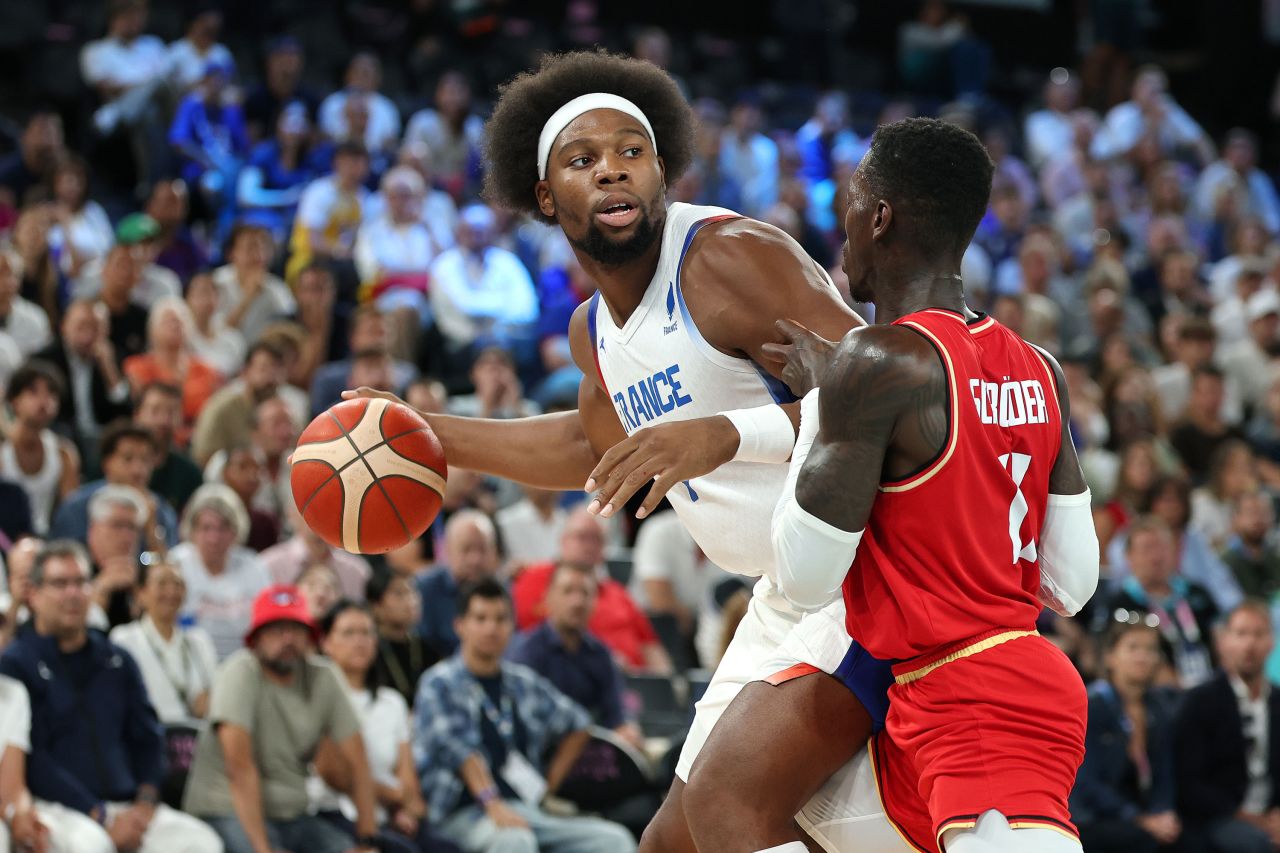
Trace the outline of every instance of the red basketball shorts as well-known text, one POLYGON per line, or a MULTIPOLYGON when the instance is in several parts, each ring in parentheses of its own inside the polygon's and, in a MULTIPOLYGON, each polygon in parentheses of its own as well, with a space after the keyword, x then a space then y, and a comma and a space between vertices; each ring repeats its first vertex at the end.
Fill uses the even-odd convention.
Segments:
POLYGON ((885 729, 873 741, 873 762, 886 814, 913 848, 930 853, 939 852, 941 835, 948 829, 972 827, 984 811, 1000 810, 1013 828, 1049 828, 1077 838, 1067 801, 1084 754, 1087 702, 1084 684, 1064 653, 1034 632, 998 630, 894 667, 895 683, 890 689, 890 708, 885 729))

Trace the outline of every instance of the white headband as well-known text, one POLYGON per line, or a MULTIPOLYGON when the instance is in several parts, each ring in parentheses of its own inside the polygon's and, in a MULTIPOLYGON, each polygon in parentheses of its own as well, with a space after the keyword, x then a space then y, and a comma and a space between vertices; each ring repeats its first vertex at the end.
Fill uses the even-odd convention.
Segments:
POLYGON ((656 153, 656 142, 650 122, 641 110, 632 102, 620 96, 608 93, 590 93, 578 97, 570 101, 557 110, 546 122, 541 132, 538 145, 538 172, 540 181, 546 178, 547 165, 552 146, 555 140, 564 129, 578 117, 587 112, 598 109, 612 109, 628 115, 640 122, 647 133, 656 153))

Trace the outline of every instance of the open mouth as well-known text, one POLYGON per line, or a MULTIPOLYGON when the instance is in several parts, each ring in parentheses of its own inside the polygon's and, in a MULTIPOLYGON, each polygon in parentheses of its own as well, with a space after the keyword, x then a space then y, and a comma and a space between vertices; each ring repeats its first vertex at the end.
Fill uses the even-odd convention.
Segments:
POLYGON ((635 221, 639 215, 639 208, 627 201, 618 201, 601 208, 596 215, 599 222, 615 227, 624 227, 635 221))

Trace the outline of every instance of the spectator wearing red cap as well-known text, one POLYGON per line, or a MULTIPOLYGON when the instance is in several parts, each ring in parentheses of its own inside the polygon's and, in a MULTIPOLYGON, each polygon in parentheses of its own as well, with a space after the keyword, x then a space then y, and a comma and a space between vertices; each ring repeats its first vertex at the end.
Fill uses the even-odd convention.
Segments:
POLYGON ((308 655, 319 634, 305 602, 296 587, 273 584, 254 599, 245 649, 236 652, 220 667, 211 690, 209 727, 200 734, 183 809, 206 820, 223 840, 228 853, 267 853, 277 849, 304 850, 308 853, 343 853, 352 849, 373 851, 376 828, 374 790, 358 719, 337 671, 328 661, 308 655), (356 808, 357 840, 308 812, 307 773, 313 759, 324 772, 327 783, 348 793, 356 808))

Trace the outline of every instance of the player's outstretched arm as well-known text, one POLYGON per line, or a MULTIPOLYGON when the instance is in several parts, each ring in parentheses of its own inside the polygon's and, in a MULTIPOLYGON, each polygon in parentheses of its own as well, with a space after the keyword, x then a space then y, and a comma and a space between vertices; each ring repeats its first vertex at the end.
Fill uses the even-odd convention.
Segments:
MULTIPOLYGON (((774 517, 772 535, 782 592, 798 606, 811 609, 823 606, 836 595, 852 561, 892 452, 908 458, 930 458, 946 439, 946 383, 937 358, 922 338, 907 330, 889 326, 874 326, 851 331, 841 342, 817 389, 806 396, 799 438, 788 479, 774 517)), ((792 334, 793 343, 808 332, 792 334)), ((793 347, 793 354, 806 348, 793 347)))

